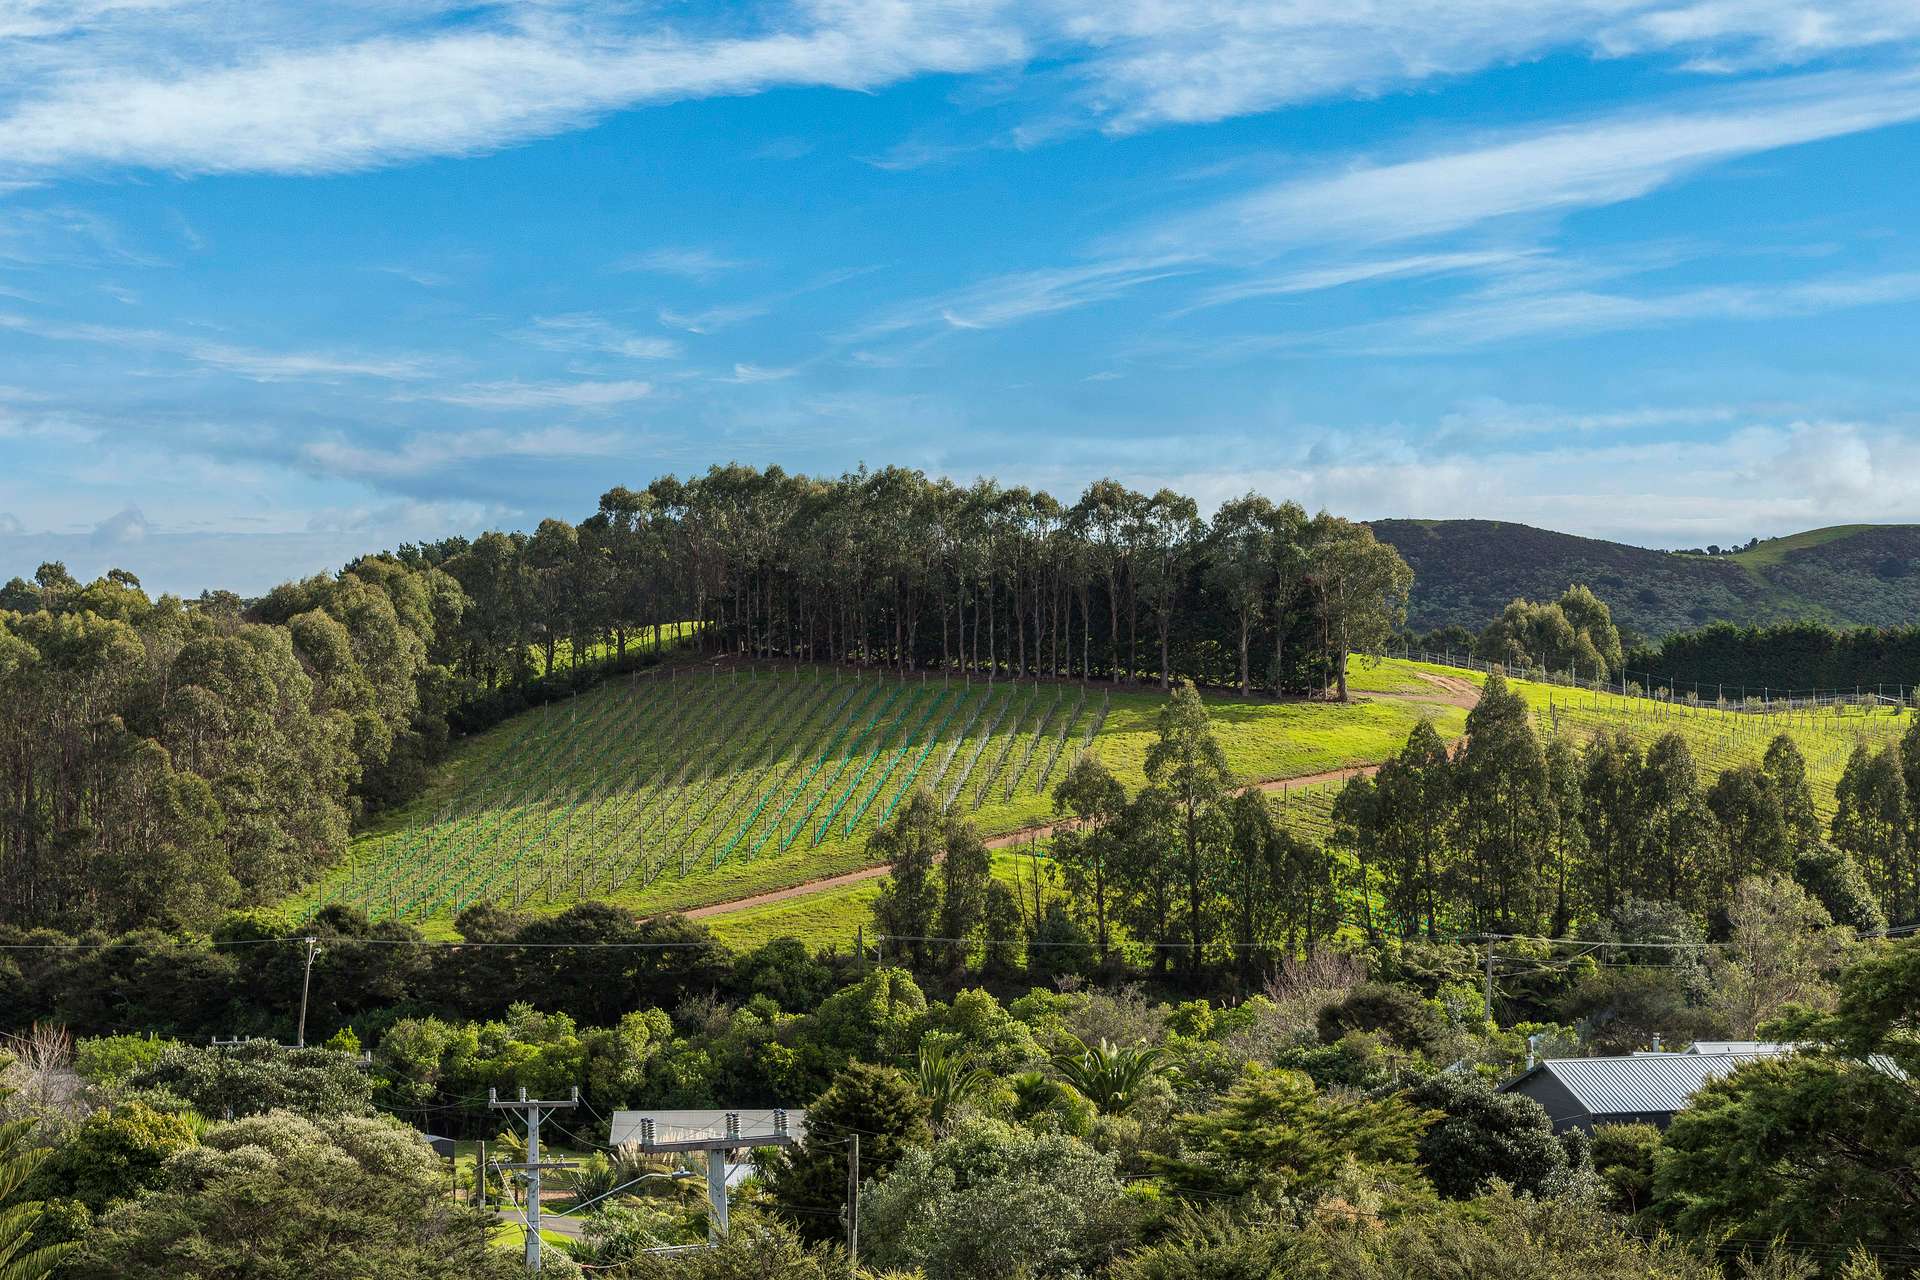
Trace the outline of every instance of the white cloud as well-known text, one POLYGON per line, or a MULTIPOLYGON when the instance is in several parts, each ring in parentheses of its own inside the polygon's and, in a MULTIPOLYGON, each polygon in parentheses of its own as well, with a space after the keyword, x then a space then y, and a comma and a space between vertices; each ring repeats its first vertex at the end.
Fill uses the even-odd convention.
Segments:
POLYGON ((1721 286, 1641 295, 1587 291, 1551 291, 1528 295, 1501 294, 1466 301, 1375 326, 1326 335, 1333 344, 1377 351, 1447 351, 1523 339, 1548 339, 1626 329, 1650 328, 1702 319, 1746 321, 1799 317, 1862 306, 1880 305, 1920 300, 1920 271, 1864 277, 1832 277, 1755 286, 1721 286))
POLYGON ((731 375, 717 379, 718 381, 747 384, 784 380, 793 376, 800 371, 798 367, 770 367, 747 363, 735 363, 731 375))
POLYGON ((1351 285, 1500 268, 1522 262, 1537 254, 1538 250, 1487 250, 1437 253, 1309 267, 1276 274, 1256 276, 1200 291, 1177 315, 1252 299, 1322 291, 1351 285))
POLYGON ((1637 199, 1717 162, 1920 119, 1920 74, 1869 75, 1836 73, 1773 82, 1688 106, 1617 115, 1547 129, 1510 134, 1398 162, 1362 165, 1324 176, 1279 182, 1152 230, 1140 242, 1163 252, 1266 254, 1318 244, 1385 244, 1453 232, 1520 215, 1555 215, 1637 199))
POLYGON ((92 324, 46 323, 19 314, 0 313, 0 327, 55 341, 71 341, 168 354, 255 381, 329 381, 344 378, 367 378, 396 382, 424 376, 427 364, 417 356, 381 357, 326 351, 267 351, 161 331, 92 324))
POLYGON ((662 308, 657 316, 662 324, 696 334, 709 334, 766 314, 771 308, 769 302, 751 302, 711 307, 695 312, 685 312, 668 308, 662 308))
POLYGON ((129 505, 96 525, 90 539, 94 547, 110 547, 130 545, 142 541, 152 528, 146 517, 137 506, 129 505))
MULTIPOLYGON (((1535 223, 1639 198, 1731 159, 1920 119, 1920 73, 1828 73, 1774 81, 1760 87, 1694 96, 1663 107, 1448 144, 1411 159, 1353 165, 1338 172, 1285 180, 1106 240, 1084 264, 1003 274, 961 290, 897 306, 849 333, 854 341, 944 322, 954 329, 989 328, 1115 298, 1169 276, 1224 270, 1260 273, 1202 289, 1177 314, 1249 298, 1311 292, 1385 279, 1468 273, 1515 276, 1518 293, 1597 268, 1554 260, 1538 248, 1445 244, 1446 237, 1484 239, 1515 219, 1535 223), (1421 251, 1366 256, 1366 250, 1416 244, 1421 251)), ((1544 297, 1466 310, 1467 327, 1617 327, 1650 319, 1656 309, 1640 299, 1567 291, 1551 304, 1544 297)), ((1672 309, 1739 309, 1740 299, 1726 295, 1671 302, 1672 309)), ((1802 306, 1838 305, 1807 296, 1802 306)), ((1283 338, 1254 345, 1284 345, 1297 339, 1283 338)))
POLYGON ((520 431, 490 429, 419 434, 379 447, 338 439, 308 441, 298 454, 305 466, 328 475, 380 481, 436 473, 461 464, 505 459, 554 460, 615 457, 632 450, 632 441, 619 432, 587 432, 562 426, 520 431))
POLYGON ((1904 0, 1636 0, 1401 0, 1328 4, 1280 0, 1055 0, 1045 6, 1061 38, 1085 55, 1067 69, 1082 85, 1080 106, 1118 133, 1164 124, 1213 121, 1307 101, 1382 93, 1568 49, 1602 55, 1679 52, 1696 69, 1788 65, 1840 51, 1920 39, 1920 9, 1904 0))
POLYGON ((646 381, 624 380, 570 382, 527 382, 509 380, 475 384, 412 397, 472 408, 491 409, 564 408, 603 409, 643 399, 652 394, 653 386, 646 381))
POLYGON ((744 261, 726 258, 708 249, 695 247, 669 247, 626 256, 615 265, 617 270, 673 275, 701 281, 747 265, 744 261))
POLYGON ((1195 259, 1174 255, 1109 259, 1080 266, 1019 272, 993 277, 958 291, 905 304, 848 333, 849 340, 859 341, 916 328, 943 325, 955 330, 988 329, 1115 298, 1143 285, 1199 269, 1195 259))
POLYGON ((780 85, 820 85, 865 90, 925 72, 961 72, 1019 61, 1027 50, 1022 33, 986 8, 927 6, 900 0, 818 0, 739 32, 676 28, 645 12, 624 24, 605 11, 552 5, 480 10, 463 23, 422 33, 418 11, 344 8, 293 11, 234 14, 231 31, 189 9, 148 24, 89 23, 59 52, 0 60, 0 82, 13 81, 12 109, 0 117, 0 155, 13 170, 30 173, 97 165, 129 165, 185 172, 338 172, 429 156, 474 154, 587 124, 608 112, 641 104, 759 91, 780 85))
POLYGON ((535 317, 530 328, 521 335, 529 342, 547 350, 591 352, 645 360, 665 360, 681 355, 681 344, 672 338, 633 333, 589 312, 562 315, 535 317))
POLYGON ((0 511, 0 536, 18 535, 24 533, 24 526, 22 521, 15 515, 9 512, 0 511))
POLYGON ((14 178, 109 165, 184 172, 337 172, 437 156, 476 154, 587 125, 612 112, 644 105, 802 85, 868 91, 926 74, 1004 72, 1044 59, 1037 87, 1069 86, 1068 102, 1047 91, 1016 136, 1032 142, 1095 122, 1114 132, 1242 115, 1306 101, 1377 94, 1569 49, 1603 56, 1675 52, 1698 70, 1781 65, 1920 38, 1920 8, 1899 0, 1593 0, 1403 0, 1330 4, 1293 0, 973 0, 791 0, 741 8, 602 6, 579 0, 471 7, 440 0, 305 6, 180 3, 176 0, 18 0, 0 12, 0 156, 14 178))

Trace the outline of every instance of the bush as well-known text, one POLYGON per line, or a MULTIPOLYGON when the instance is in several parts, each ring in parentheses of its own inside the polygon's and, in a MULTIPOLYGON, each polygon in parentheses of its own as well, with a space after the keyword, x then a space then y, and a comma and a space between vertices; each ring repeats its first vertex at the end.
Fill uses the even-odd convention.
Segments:
POLYGON ((1656 1160, 1662 1141, 1661 1130, 1650 1124, 1615 1124, 1596 1126, 1591 1139, 1591 1160, 1595 1171, 1607 1188, 1609 1209, 1624 1214, 1636 1214, 1650 1204, 1656 1160))
POLYGON ((810 1241, 825 1241, 837 1235, 839 1211, 846 1201, 849 1138, 857 1132, 861 1137, 861 1172, 882 1178, 907 1151, 930 1143, 929 1105, 906 1076, 897 1069, 856 1062, 837 1075, 828 1089, 808 1108, 806 1140, 798 1147, 771 1152, 763 1166, 772 1195, 782 1209, 797 1215, 796 1228, 810 1241))
POLYGON ((159 1187, 138 1199, 121 1203, 100 1218, 67 1272, 81 1280, 248 1280, 299 1274, 372 1280, 510 1280, 521 1271, 516 1257, 485 1245, 486 1216, 449 1200, 445 1167, 415 1132, 391 1120, 343 1116, 316 1122, 287 1112, 275 1112, 213 1127, 201 1144, 168 1159, 159 1187))
POLYGON ((253 1040, 234 1045, 206 1049, 172 1043, 155 1062, 137 1071, 128 1081, 134 1088, 159 1089, 180 1098, 209 1119, 237 1118, 281 1109, 315 1118, 365 1113, 371 1100, 373 1083, 355 1058, 324 1048, 290 1049, 269 1041, 253 1040))
POLYGON ((1429 1077, 1407 1090, 1407 1099, 1415 1105, 1445 1113, 1420 1137, 1418 1162, 1441 1195, 1464 1201, 1482 1193, 1495 1178, 1524 1193, 1540 1195, 1565 1176, 1569 1154, 1554 1134, 1551 1119, 1536 1101, 1519 1095, 1498 1093, 1477 1076, 1449 1073, 1429 1077))
POLYGON ((743 996, 766 995, 776 1001, 782 1010, 805 1011, 815 1008, 832 988, 834 977, 831 967, 809 953, 805 945, 795 938, 781 936, 737 957, 733 969, 733 988, 743 996))
POLYGON ((1403 987, 1378 983, 1367 983, 1357 987, 1342 1000, 1321 1010, 1317 1020, 1317 1030, 1323 1043, 1332 1044, 1351 1031, 1376 1032, 1405 1050, 1424 1052, 1436 1044, 1444 1030, 1440 1016, 1415 993, 1403 987))
POLYGON ((1138 1215, 1111 1158, 1064 1134, 1037 1135, 1002 1122, 979 1119, 931 1147, 909 1151, 885 1179, 862 1188, 862 1239, 878 1262, 953 1280, 1000 1280, 1016 1259, 1024 1275, 1035 1278, 1083 1276, 1099 1269, 1133 1239, 1138 1215))
POLYGON ((173 1042, 152 1036, 132 1035, 118 1035, 81 1039, 75 1045, 75 1070, 83 1080, 106 1089, 126 1084, 137 1072, 158 1062, 173 1042))
POLYGON ((71 1198, 97 1213, 114 1200, 132 1197, 159 1184, 165 1162, 176 1153, 194 1146, 197 1140, 194 1120, 184 1115, 162 1113, 136 1099, 92 1114, 74 1130, 34 1176, 37 1198, 71 1198))

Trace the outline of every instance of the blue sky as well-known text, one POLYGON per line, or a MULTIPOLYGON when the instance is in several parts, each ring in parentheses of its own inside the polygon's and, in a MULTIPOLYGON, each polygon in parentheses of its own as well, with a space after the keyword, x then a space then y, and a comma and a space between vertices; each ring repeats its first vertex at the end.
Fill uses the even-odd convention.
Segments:
POLYGON ((1841 521, 1920 519, 1920 417, 1912 401, 1920 325, 1920 7, 1908 0, 1317 0, 587 5, 351 0, 323 7, 200 0, 17 0, 0 8, 0 575, 58 556, 86 576, 120 564, 160 589, 259 588, 399 541, 588 514, 604 489, 731 460, 822 471, 889 462, 1076 491, 1101 474, 1216 501, 1252 488, 1355 516, 1488 516, 1655 545, 1722 543, 1841 521))

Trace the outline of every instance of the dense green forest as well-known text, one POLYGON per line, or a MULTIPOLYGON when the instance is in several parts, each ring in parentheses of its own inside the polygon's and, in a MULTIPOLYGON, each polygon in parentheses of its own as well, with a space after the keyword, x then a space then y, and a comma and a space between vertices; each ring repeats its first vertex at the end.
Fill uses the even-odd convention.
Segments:
POLYGON ((608 494, 579 526, 549 518, 530 534, 490 533, 372 556, 247 602, 225 593, 151 600, 125 572, 81 585, 56 563, 0 589, 0 922, 110 927, 208 925, 221 908, 281 897, 338 858, 358 816, 413 794, 449 739, 608 671, 656 660, 665 642, 691 630, 702 654, 1146 682, 1184 676, 1239 688, 1344 693, 1347 654, 1381 647, 1400 620, 1410 577, 1404 565, 1362 526, 1249 495, 1202 522, 1191 499, 1097 483, 1075 504, 985 481, 967 489, 898 468, 822 479, 735 467, 608 494))

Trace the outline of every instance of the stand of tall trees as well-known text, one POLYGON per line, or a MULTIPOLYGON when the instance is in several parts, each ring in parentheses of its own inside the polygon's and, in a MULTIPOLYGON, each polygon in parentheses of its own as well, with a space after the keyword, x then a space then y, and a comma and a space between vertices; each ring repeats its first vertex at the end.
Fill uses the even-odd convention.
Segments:
POLYGON ((1346 657, 1383 646, 1403 619, 1412 572, 1363 525, 1252 495, 1228 503, 1207 523, 1193 500, 1165 489, 1148 495, 1102 479, 1068 507, 1048 494, 981 480, 966 488, 904 468, 864 469, 829 479, 728 465, 688 480, 664 477, 640 491, 612 488, 578 527, 547 519, 531 534, 496 534, 401 549, 407 563, 438 565, 461 583, 472 603, 460 631, 459 666, 489 688, 522 677, 530 649, 551 669, 558 646, 604 645, 616 653, 674 623, 699 623, 702 647, 739 656, 1171 684, 1179 676, 1217 685, 1345 695, 1346 657))
POLYGON ((1703 779, 1684 738, 1670 733, 1643 747, 1623 735, 1599 734, 1583 745, 1535 734, 1519 696, 1497 674, 1489 677, 1460 747, 1450 754, 1428 726, 1416 727, 1404 749, 1373 776, 1348 781, 1335 802, 1332 847, 1346 863, 1347 891, 1368 934, 1409 939, 1479 932, 1563 936, 1634 901, 1670 904, 1706 920, 1722 909, 1726 887, 1752 876, 1796 879, 1839 922, 1874 930, 1919 912, 1920 819, 1904 782, 1908 765, 1920 766, 1920 729, 1878 756, 1857 751, 1837 788, 1837 814, 1824 832, 1814 809, 1804 761, 1791 738, 1777 737, 1760 760, 1703 779))
POLYGON ((449 689, 442 650, 466 607, 459 585, 440 571, 370 557, 336 575, 287 584, 245 609, 236 597, 210 594, 191 606, 172 596, 150 601, 133 576, 117 570, 84 587, 56 563, 0 589, 0 922, 117 929, 203 925, 225 907, 281 895, 313 875, 343 849, 352 817, 364 804, 411 790, 446 739, 449 689))

